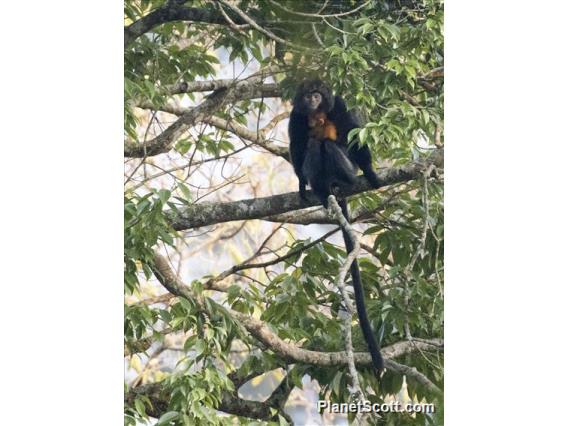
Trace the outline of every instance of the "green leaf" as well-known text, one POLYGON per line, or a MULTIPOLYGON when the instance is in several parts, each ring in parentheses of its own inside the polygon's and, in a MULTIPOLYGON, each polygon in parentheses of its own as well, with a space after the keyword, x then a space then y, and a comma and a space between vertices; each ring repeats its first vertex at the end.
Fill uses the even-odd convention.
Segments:
POLYGON ((146 413, 144 404, 142 400, 137 398, 134 402, 135 407, 138 413, 142 417, 146 417, 146 413))
POLYGON ((169 411, 162 415, 159 420, 156 424, 156 426, 168 425, 171 421, 179 418, 180 414, 179 412, 175 411, 169 411))

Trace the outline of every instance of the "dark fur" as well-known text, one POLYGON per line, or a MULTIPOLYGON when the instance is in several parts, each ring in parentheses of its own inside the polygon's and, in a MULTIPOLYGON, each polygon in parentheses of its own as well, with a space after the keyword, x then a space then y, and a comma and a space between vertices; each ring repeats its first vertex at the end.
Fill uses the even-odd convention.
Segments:
POLYGON ((342 150, 346 152, 350 160, 361 169, 369 182, 374 187, 379 187, 380 183, 377 176, 372 168, 372 160, 370 151, 367 146, 362 146, 357 143, 347 149, 347 136, 352 129, 361 127, 359 120, 354 113, 347 111, 345 103, 341 97, 333 95, 330 89, 320 80, 310 80, 302 83, 297 90, 289 122, 290 151, 291 159, 296 174, 299 180, 299 188, 300 196, 305 200, 305 188, 308 181, 303 172, 303 165, 308 146, 309 135, 308 112, 303 101, 303 97, 306 92, 318 91, 322 96, 322 103, 318 110, 327 113, 327 119, 333 122, 337 129, 337 143, 343 146, 342 150))
POLYGON ((311 138, 308 142, 302 169, 303 175, 313 191, 325 207, 328 207, 327 196, 333 192, 333 187, 341 185, 354 185, 356 177, 356 168, 348 157, 347 153, 344 147, 327 139, 321 141, 311 138))
MULTIPOLYGON (((305 188, 307 183, 327 209, 327 198, 336 185, 351 185, 355 182, 357 165, 362 170, 367 179, 373 187, 381 186, 378 178, 373 170, 370 151, 367 146, 360 146, 357 142, 348 148, 347 141, 348 134, 352 129, 360 127, 360 123, 355 114, 348 112, 342 98, 333 95, 330 89, 320 80, 304 81, 297 90, 289 123, 290 150, 291 160, 298 179, 300 196, 305 200, 305 188), (326 139, 318 140, 309 136, 308 114, 313 113, 305 105, 304 94, 318 91, 322 96, 322 101, 317 111, 325 112, 328 118, 337 128, 337 142, 326 139)), ((350 265, 357 311, 361 328, 369 349, 375 370, 379 372, 383 369, 384 363, 373 331, 367 316, 364 301, 364 295, 357 259, 350 265)), ((347 252, 353 251, 354 243, 343 229, 343 236, 347 252)), ((338 200, 345 218, 350 220, 346 200, 338 200)))
POLYGON ((297 112, 302 115, 307 116, 308 112, 303 101, 303 96, 307 93, 318 92, 322 95, 323 101, 320 110, 327 113, 333 109, 335 105, 334 106, 335 99, 329 87, 327 87, 321 80, 305 80, 298 88, 293 101, 294 109, 297 112))

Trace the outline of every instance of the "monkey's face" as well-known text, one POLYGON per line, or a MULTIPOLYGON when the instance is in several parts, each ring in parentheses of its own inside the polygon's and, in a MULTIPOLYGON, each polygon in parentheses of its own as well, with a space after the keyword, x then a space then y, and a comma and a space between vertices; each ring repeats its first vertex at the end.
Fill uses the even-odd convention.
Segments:
POLYGON ((310 93, 306 93, 304 96, 304 102, 308 111, 313 112, 317 110, 320 106, 322 102, 322 95, 318 92, 312 92, 310 93))
POLYGON ((325 123, 326 118, 326 114, 322 112, 317 112, 317 113, 309 115, 308 118, 308 126, 311 128, 318 127, 322 127, 325 123))

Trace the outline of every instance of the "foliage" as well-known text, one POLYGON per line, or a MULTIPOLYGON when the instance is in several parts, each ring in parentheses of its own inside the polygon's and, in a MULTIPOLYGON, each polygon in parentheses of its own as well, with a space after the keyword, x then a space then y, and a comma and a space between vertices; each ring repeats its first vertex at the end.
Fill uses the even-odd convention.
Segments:
MULTIPOLYGON (((124 232, 125 292, 132 293, 139 284, 137 272, 140 266, 148 280, 152 272, 149 267, 153 255, 152 248, 160 241, 172 245, 173 239, 170 227, 163 210, 171 194, 166 190, 155 191, 155 197, 152 192, 141 197, 135 194, 126 196, 124 203, 124 232)), ((170 203, 170 207, 176 207, 170 203)))
MULTIPOLYGON (((202 93, 171 94, 171 87, 179 83, 218 79, 223 67, 241 68, 251 63, 258 67, 277 66, 286 71, 274 76, 284 99, 290 99, 299 80, 316 76, 325 80, 364 118, 365 126, 352 134, 368 145, 382 166, 398 165, 427 156, 435 144, 443 144, 443 80, 434 74, 443 66, 443 5, 441 1, 315 1, 311 2, 242 0, 233 3, 275 37, 249 27, 236 27, 223 20, 219 2, 199 1, 131 0, 125 1, 125 26, 166 7, 192 8, 223 23, 182 20, 162 23, 131 41, 125 49, 125 138, 139 143, 147 140, 146 128, 156 117, 142 113, 137 106, 146 101, 158 111, 172 100, 197 105, 202 93), (339 16, 314 16, 325 4, 322 14, 339 16), (287 43, 275 42, 274 37, 284 39, 287 43), (354 14, 348 12, 363 4, 354 14)), ((255 282, 234 280, 227 290, 218 294, 204 290, 207 275, 191 283, 194 293, 205 300, 205 308, 183 297, 170 304, 154 305, 125 304, 125 346, 146 338, 159 345, 166 333, 185 333, 179 362, 165 373, 164 388, 170 398, 158 424, 230 424, 236 416, 219 418, 214 414, 225 394, 234 394, 235 386, 227 375, 238 367, 239 378, 288 367, 287 380, 301 389, 304 375, 309 375, 321 385, 320 397, 341 403, 349 400, 347 368, 341 367, 326 368, 287 361, 249 335, 226 309, 262 319, 281 338, 316 351, 343 351, 342 323, 336 318, 342 302, 333 283, 345 255, 343 248, 325 241, 306 248, 311 241, 291 238, 287 247, 276 254, 297 253, 278 263, 278 273, 259 275, 255 282), (251 353, 238 363, 229 352, 237 340, 251 353)), ((373 254, 359 259, 373 329, 380 330, 382 347, 406 340, 406 333, 421 339, 443 338, 443 184, 436 174, 427 177, 359 195, 350 202, 352 210, 372 211, 362 229, 373 254)), ((177 247, 186 237, 172 229, 168 217, 180 207, 198 203, 201 195, 187 177, 168 172, 176 181, 166 190, 150 180, 143 186, 127 182, 124 209, 125 294, 130 297, 142 295, 145 284, 153 279, 153 251, 164 246, 177 247)), ((186 133, 176 140, 172 153, 191 163, 196 158, 216 159, 234 154, 241 146, 224 130, 201 129, 198 133, 186 133)), ((217 118, 230 119, 256 131, 258 116, 273 114, 264 99, 241 99, 214 112, 217 118)), ((403 375, 389 370, 379 384, 369 369, 359 368, 363 387, 375 391, 368 396, 372 403, 403 391, 403 375)), ((413 352, 396 361, 417 369, 439 387, 444 387, 441 354, 413 352)), ((439 416, 390 414, 383 415, 382 424, 441 424, 439 416)), ((125 421, 130 424, 147 419, 151 400, 142 398, 126 407, 125 421)), ((433 401, 435 395, 411 377, 406 377, 408 397, 415 401, 433 401)), ((367 351, 357 323, 353 327, 355 351, 367 351)), ((237 25, 242 25, 239 16, 226 6, 222 8, 237 25)), ((136 166, 136 177, 143 172, 136 166)))

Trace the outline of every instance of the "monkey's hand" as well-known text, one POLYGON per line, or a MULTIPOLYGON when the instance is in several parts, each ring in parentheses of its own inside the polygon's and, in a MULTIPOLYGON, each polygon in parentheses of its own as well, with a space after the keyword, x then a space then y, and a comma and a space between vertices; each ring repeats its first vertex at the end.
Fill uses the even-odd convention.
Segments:
POLYGON ((376 189, 377 188, 381 187, 382 185, 378 177, 375 172, 371 169, 369 169, 363 171, 366 178, 372 187, 376 189))

